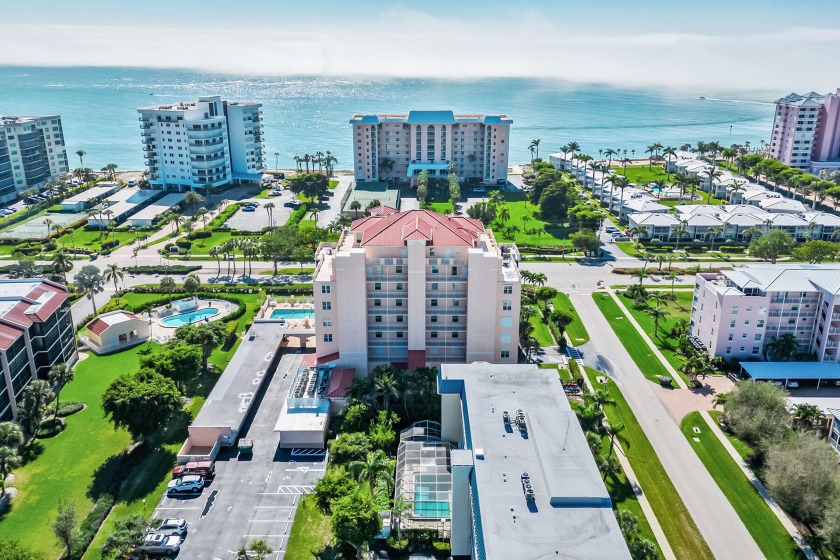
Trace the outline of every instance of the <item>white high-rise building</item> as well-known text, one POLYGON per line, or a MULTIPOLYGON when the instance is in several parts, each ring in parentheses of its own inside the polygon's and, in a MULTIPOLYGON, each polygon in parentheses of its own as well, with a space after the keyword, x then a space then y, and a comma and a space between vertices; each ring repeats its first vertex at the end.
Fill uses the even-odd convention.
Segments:
POLYGON ((141 126, 146 163, 147 179, 153 188, 184 191, 204 188, 208 183, 216 187, 233 183, 260 181, 265 170, 262 137, 261 103, 250 103, 223 101, 220 96, 202 96, 197 102, 139 108, 141 126))
POLYGON ((18 193, 31 188, 42 188, 47 181, 56 180, 62 175, 68 173, 69 169, 60 115, 41 116, 0 117, 0 202, 7 202, 15 199, 18 193))
POLYGON ((353 130, 354 170, 356 181, 377 181, 396 178, 416 180, 422 170, 426 170, 430 177, 447 176, 450 164, 454 164, 456 176, 471 182, 499 184, 507 182, 510 125, 514 122, 507 115, 455 114, 451 111, 412 111, 406 114, 355 115, 350 121, 353 130))
POLYGON ((317 253, 314 283, 315 316, 317 336, 316 354, 320 362, 335 361, 339 366, 356 368, 357 372, 366 372, 377 365, 390 364, 412 369, 444 363, 469 363, 475 361, 516 364, 521 287, 515 246, 498 245, 491 231, 475 220, 460 216, 450 217, 425 210, 398 212, 380 207, 380 211, 354 222, 335 244, 322 244, 317 253))

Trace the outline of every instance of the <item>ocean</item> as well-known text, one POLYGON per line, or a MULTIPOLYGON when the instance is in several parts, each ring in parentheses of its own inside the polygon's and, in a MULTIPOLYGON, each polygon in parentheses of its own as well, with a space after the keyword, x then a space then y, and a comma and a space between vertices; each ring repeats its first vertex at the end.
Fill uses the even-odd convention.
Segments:
POLYGON ((527 162, 530 158, 528 147, 532 139, 541 138, 540 154, 544 156, 575 140, 584 152, 597 157, 598 150, 619 149, 645 158, 645 147, 656 142, 677 147, 683 144, 718 140, 723 146, 750 141, 756 148, 762 139, 769 140, 774 110, 773 101, 785 92, 730 92, 624 89, 603 85, 584 85, 541 79, 499 78, 464 81, 396 78, 364 79, 321 77, 252 77, 169 70, 126 68, 52 68, 0 67, 0 115, 61 114, 71 167, 78 166, 77 149, 86 151, 85 166, 97 169, 114 162, 123 170, 137 170, 143 167, 137 107, 195 100, 200 95, 218 94, 229 100, 258 101, 263 103, 267 166, 274 168, 276 152, 281 167, 294 167, 292 156, 329 150, 337 157, 339 170, 353 167, 349 121, 354 113, 405 112, 414 109, 446 109, 470 113, 507 113, 514 121, 511 130, 511 162, 527 162))

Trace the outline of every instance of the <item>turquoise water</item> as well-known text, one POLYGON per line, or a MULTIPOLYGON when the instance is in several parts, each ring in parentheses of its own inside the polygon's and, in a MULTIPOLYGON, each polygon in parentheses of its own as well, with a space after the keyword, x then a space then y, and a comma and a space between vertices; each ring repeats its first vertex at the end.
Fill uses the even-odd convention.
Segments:
POLYGON ((212 317, 221 312, 217 309, 209 308, 205 308, 192 312, 184 313, 165 318, 161 322, 162 326, 169 327, 179 327, 203 320, 206 318, 212 317))
POLYGON ((314 318, 314 310, 310 309, 276 309, 271 312, 270 319, 278 319, 282 318, 287 319, 310 319, 314 318))
POLYGON ((430 486, 425 486, 417 485, 415 488, 413 508, 415 516, 420 517, 433 518, 450 517, 450 506, 449 502, 443 501, 429 501, 429 497, 432 491, 430 486))
POLYGON ((263 102, 267 164, 273 168, 277 152, 281 167, 293 167, 292 156, 329 150, 337 157, 339 170, 353 166, 348 119, 356 112, 405 112, 411 109, 452 109, 459 112, 505 112, 515 120, 511 130, 511 162, 526 162, 530 157, 527 147, 532 139, 541 138, 540 155, 556 152, 567 142, 578 141, 582 150, 597 157, 599 149, 628 149, 628 156, 645 157, 645 147, 656 142, 677 147, 685 143, 716 140, 727 146, 748 141, 757 147, 761 139, 769 140, 774 108, 772 100, 790 92, 780 91, 730 92, 622 89, 600 85, 583 85, 539 79, 502 78, 465 81, 420 79, 360 79, 232 76, 169 70, 118 68, 52 68, 0 67, 0 106, 3 114, 61 114, 71 167, 78 166, 77 150, 85 149, 84 166, 99 169, 108 163, 116 163, 121 170, 142 169, 143 161, 136 107, 194 100, 200 95, 219 94, 228 99, 263 102))

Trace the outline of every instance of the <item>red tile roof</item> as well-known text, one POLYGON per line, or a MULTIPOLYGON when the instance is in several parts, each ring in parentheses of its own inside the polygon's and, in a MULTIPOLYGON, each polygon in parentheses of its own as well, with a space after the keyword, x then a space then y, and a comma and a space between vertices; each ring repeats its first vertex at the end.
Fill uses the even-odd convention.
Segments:
POLYGON ((355 368, 337 368, 333 370, 330 380, 329 386, 324 396, 328 398, 342 398, 347 397, 355 375, 355 368))
POLYGON ((109 325, 106 322, 99 318, 97 318, 87 326, 87 330, 99 336, 107 329, 109 325))
POLYGON ((3 301, 16 301, 0 318, 0 349, 5 350, 33 323, 45 321, 68 297, 68 293, 65 287, 46 281, 38 281, 25 280, 16 282, 24 289, 17 293, 3 293, 3 301), (34 307, 34 313, 26 312, 34 307))
POLYGON ((427 240, 427 245, 472 247, 475 240, 484 229, 480 221, 464 217, 450 217, 426 210, 412 210, 383 216, 370 216, 353 222, 351 229, 355 232, 363 232, 361 246, 403 246, 407 240, 427 240))
POLYGON ((0 349, 5 350, 9 349, 13 342, 22 335, 22 331, 14 327, 0 323, 0 349))
POLYGON ((398 212, 398 209, 385 205, 381 205, 369 209, 368 212, 370 216, 378 217, 382 217, 394 214, 398 212))

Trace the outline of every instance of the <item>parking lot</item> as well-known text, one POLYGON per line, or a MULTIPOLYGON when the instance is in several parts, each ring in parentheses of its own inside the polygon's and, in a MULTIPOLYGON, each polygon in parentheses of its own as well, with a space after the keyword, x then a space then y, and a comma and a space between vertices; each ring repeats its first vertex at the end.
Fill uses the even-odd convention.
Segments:
POLYGON ((216 477, 199 496, 191 497, 163 497, 155 509, 156 518, 182 517, 190 523, 189 532, 178 556, 185 559, 232 560, 240 546, 262 538, 276 551, 269 558, 283 558, 297 506, 302 496, 309 493, 325 470, 325 456, 293 457, 290 450, 277 450, 279 436, 272 431, 280 412, 280 403, 286 394, 304 355, 291 353, 282 357, 263 394, 255 404, 253 419, 245 424, 243 435, 254 440, 253 456, 240 456, 234 448, 221 452, 216 462, 216 477))
POLYGON ((284 225, 294 210, 295 208, 285 207, 284 204, 291 201, 297 202, 291 191, 285 190, 281 196, 271 197, 267 199, 244 199, 238 202, 256 202, 260 205, 252 212, 248 212, 241 208, 232 216, 228 219, 227 224, 231 228, 243 231, 259 231, 269 226, 269 215, 264 206, 271 201, 274 205, 272 214, 275 228, 284 225))

